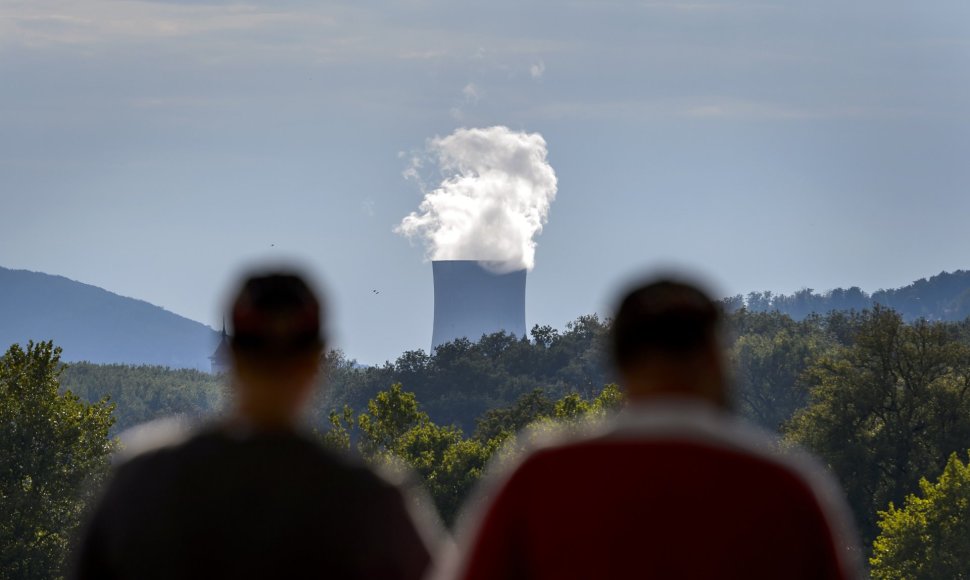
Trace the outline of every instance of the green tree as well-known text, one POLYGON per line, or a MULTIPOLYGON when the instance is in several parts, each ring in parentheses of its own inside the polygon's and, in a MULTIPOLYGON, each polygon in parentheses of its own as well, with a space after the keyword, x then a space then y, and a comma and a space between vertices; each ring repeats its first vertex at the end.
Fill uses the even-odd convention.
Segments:
MULTIPOLYGON (((433 499, 436 509, 446 523, 452 524, 463 501, 479 478, 496 444, 465 439, 457 427, 436 425, 420 408, 414 393, 404 391, 400 384, 394 384, 389 390, 378 393, 376 397, 368 402, 368 411, 357 416, 357 425, 360 430, 358 448, 362 455, 371 462, 392 466, 402 464, 419 478, 433 499)), ((345 408, 343 415, 331 414, 332 430, 323 436, 324 440, 339 447, 341 442, 351 440, 345 429, 349 408, 345 408)))
POLYGON ((919 483, 922 497, 915 494, 907 496, 903 508, 896 508, 891 502, 888 510, 879 513, 880 519, 878 523, 881 532, 875 541, 871 559, 872 577, 876 580, 956 580, 970 578, 966 558, 970 550, 970 463, 963 464, 955 452, 950 457, 939 479, 934 484, 922 478, 919 483))
POLYGON ((434 498, 442 518, 449 525, 453 524, 460 510, 465 507, 472 490, 484 474, 489 461, 502 443, 503 439, 497 438, 484 442, 473 439, 460 439, 447 448, 442 459, 441 468, 429 485, 429 490, 434 498))
POLYGON ((320 438, 322 443, 326 446, 341 452, 346 452, 350 450, 351 446, 351 433, 355 423, 354 412, 350 407, 345 405, 341 412, 334 410, 331 411, 328 418, 330 428, 322 433, 315 430, 315 432, 320 438))
POLYGON ((517 452, 515 446, 505 445, 518 430, 530 424, 553 429, 557 422, 575 424, 613 412, 622 404, 623 397, 616 385, 607 385, 596 398, 589 401, 576 394, 566 395, 558 401, 547 399, 538 389, 522 397, 511 407, 495 409, 479 422, 479 429, 474 437, 465 438, 461 429, 453 425, 438 425, 422 410, 414 393, 405 391, 399 383, 379 393, 367 403, 367 411, 355 416, 349 405, 329 415, 330 429, 320 435, 322 441, 333 448, 347 451, 356 440, 356 448, 367 461, 392 468, 403 467, 418 477, 430 495, 438 512, 447 525, 451 525, 495 453, 502 448, 510 458, 517 452))
POLYGON ((537 388, 530 392, 521 396, 511 406, 494 408, 487 411, 478 419, 474 437, 480 441, 485 441, 506 436, 513 435, 529 424, 541 417, 548 417, 555 414, 555 401, 545 396, 542 389, 537 388))
POLYGON ((896 312, 878 307, 860 315, 851 345, 836 348, 819 358, 809 371, 812 384, 811 405, 794 416, 787 430, 787 437, 818 453, 838 475, 848 496, 864 539, 870 543, 877 533, 876 512, 891 502, 898 503, 915 490, 922 475, 941 471, 950 453, 965 448, 970 438, 970 347, 954 339, 952 327, 946 324, 920 321, 907 326, 896 312))
POLYGON ((449 526, 453 523, 464 501, 483 473, 494 446, 471 439, 465 439, 460 430, 453 426, 440 426, 428 421, 412 427, 398 440, 391 451, 394 457, 400 460, 419 476, 433 500, 438 513, 449 526))
POLYGON ((84 508, 105 473, 111 444, 107 436, 113 421, 111 406, 106 399, 87 405, 71 392, 59 393, 60 351, 51 342, 31 343, 24 349, 15 344, 0 358, 0 510, 0 578, 53 578, 62 576, 69 541, 79 524, 84 508))
POLYGON ((590 408, 590 412, 594 414, 607 414, 614 413, 620 410, 625 401, 625 395, 617 384, 613 383, 605 385, 600 393, 592 402, 590 408))
POLYGON ((811 325, 792 322, 789 328, 783 328, 773 332, 744 334, 736 340, 729 353, 734 369, 740 411, 746 417, 769 429, 777 430, 808 402, 808 390, 803 375, 819 354, 822 333, 813 332, 811 325))
POLYGON ((588 414, 591 408, 591 404, 576 393, 571 393, 566 395, 555 403, 554 412, 555 419, 562 421, 568 421, 575 420, 588 414))
POLYGON ((427 414, 419 410, 416 396, 411 392, 404 391, 400 383, 391 386, 389 390, 380 392, 367 403, 367 412, 359 415, 357 421, 361 434, 359 448, 364 457, 373 457, 384 452, 393 451, 403 435, 413 428, 431 422, 427 414))

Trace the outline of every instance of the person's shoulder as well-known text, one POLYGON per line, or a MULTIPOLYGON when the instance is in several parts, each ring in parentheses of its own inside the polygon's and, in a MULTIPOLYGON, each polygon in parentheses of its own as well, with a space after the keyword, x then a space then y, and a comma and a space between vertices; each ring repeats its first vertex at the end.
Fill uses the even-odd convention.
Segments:
POLYGON ((798 446, 784 441, 777 434, 764 429, 731 412, 709 405, 686 400, 670 400, 630 407, 618 414, 608 429, 601 433, 598 440, 602 442, 633 441, 655 444, 659 442, 686 443, 739 456, 750 462, 767 464, 813 486, 832 487, 834 482, 827 469, 813 456, 798 446))
MULTIPOLYGON (((313 474, 327 480, 330 485, 345 485, 353 495, 366 496, 373 493, 391 493, 414 484, 409 477, 411 473, 405 470, 399 471, 369 464, 359 455, 349 450, 334 449, 323 444, 309 432, 303 429, 270 436, 271 444, 279 445, 275 452, 285 448, 285 453, 293 459, 293 463, 301 465, 306 476, 313 474)), ((213 435, 217 437, 221 435, 217 432, 213 435)))
POLYGON ((237 456, 271 456, 280 462, 316 466, 329 472, 335 471, 375 485, 393 485, 393 478, 376 472, 357 456, 326 447, 309 434, 301 430, 260 431, 218 422, 191 424, 179 418, 164 418, 130 428, 119 436, 120 444, 112 460, 117 472, 141 471, 166 462, 187 462, 226 458, 230 461, 237 456))
POLYGON ((777 434, 765 430, 734 414, 711 406, 675 403, 668 405, 649 405, 621 414, 605 438, 611 440, 667 441, 688 442, 736 459, 740 470, 746 469, 757 472, 759 486, 784 487, 784 492, 802 505, 813 505, 823 519, 835 545, 844 547, 849 569, 859 568, 855 561, 858 551, 855 528, 844 492, 828 468, 814 456, 797 445, 783 441, 777 434))
POLYGON ((117 488, 146 477, 151 478, 157 473, 164 470, 166 465, 176 461, 182 449, 200 434, 200 427, 179 416, 160 418, 131 427, 123 431, 118 435, 116 448, 111 458, 113 476, 111 480, 111 486, 117 488))
POLYGON ((825 467, 813 456, 796 446, 783 444, 778 436, 752 424, 735 415, 712 406, 687 400, 671 400, 629 407, 610 419, 573 427, 544 429, 538 432, 523 432, 514 443, 514 452, 492 464, 490 485, 516 484, 554 472, 554 466, 569 464, 580 468, 584 461, 599 461, 609 449, 632 451, 640 446, 651 447, 675 446, 680 450, 694 448, 703 456, 717 456, 758 469, 762 473, 775 473, 776 484, 792 486, 794 492, 807 494, 834 511, 844 511, 844 498, 840 487, 825 467))
POLYGON ((571 422, 539 421, 529 426, 504 442, 491 457, 484 471, 484 475, 466 506, 464 520, 475 520, 476 516, 469 516, 469 512, 478 514, 478 509, 467 509, 472 507, 481 508, 486 502, 486 498, 495 497, 500 491, 505 495, 516 494, 535 480, 546 479, 549 474, 547 467, 551 464, 570 465, 575 463, 577 453, 610 432, 612 423, 607 417, 571 422))
POLYGON ((701 447, 719 448, 771 461, 779 447, 776 439, 769 434, 711 406, 676 399, 631 406, 611 416, 592 421, 564 424, 544 424, 524 430, 506 447, 512 450, 492 466, 503 471, 529 469, 535 464, 563 461, 576 461, 595 452, 612 448, 635 449, 639 447, 692 444, 701 447))
POLYGON ((188 440, 196 433, 196 427, 184 417, 175 415, 156 419, 127 428, 118 435, 118 444, 112 459, 113 463, 117 466, 125 465, 139 458, 143 461, 161 451, 176 447, 188 440))

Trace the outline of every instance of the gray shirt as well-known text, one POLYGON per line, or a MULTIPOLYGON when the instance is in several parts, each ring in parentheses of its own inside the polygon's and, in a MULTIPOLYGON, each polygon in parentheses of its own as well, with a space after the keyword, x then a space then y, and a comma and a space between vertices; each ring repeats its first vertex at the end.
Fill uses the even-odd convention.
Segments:
POLYGON ((142 454, 121 465, 109 484, 84 533, 72 572, 72 578, 357 578, 420 578, 430 562, 429 550, 410 516, 401 491, 366 468, 327 450, 308 439, 291 431, 239 434, 223 428, 210 428, 178 445, 142 454))

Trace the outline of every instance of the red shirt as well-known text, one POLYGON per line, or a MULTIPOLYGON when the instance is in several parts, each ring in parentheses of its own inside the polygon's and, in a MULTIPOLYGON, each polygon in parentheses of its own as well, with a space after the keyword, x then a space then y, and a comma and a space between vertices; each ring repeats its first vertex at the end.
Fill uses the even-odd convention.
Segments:
POLYGON ((675 401, 626 410, 607 430, 555 444, 542 446, 526 456, 493 491, 465 554, 461 577, 468 579, 675 578, 855 578, 858 555, 841 492, 821 468, 801 457, 783 456, 773 451, 771 438, 716 410, 698 403, 675 401))

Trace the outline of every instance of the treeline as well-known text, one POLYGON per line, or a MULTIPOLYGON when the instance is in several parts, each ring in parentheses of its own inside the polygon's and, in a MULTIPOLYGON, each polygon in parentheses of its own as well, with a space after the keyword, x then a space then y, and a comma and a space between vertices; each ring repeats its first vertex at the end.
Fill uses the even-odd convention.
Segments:
POLYGON ((474 428, 476 419, 490 409, 511 405, 520 397, 540 388, 549 396, 559 397, 568 393, 595 394, 609 381, 603 348, 607 325, 595 315, 580 316, 560 331, 548 326, 534 326, 528 338, 519 338, 502 332, 483 337, 477 342, 461 339, 439 346, 432 354, 419 350, 405 352, 394 361, 379 366, 361 367, 338 351, 329 352, 326 363, 327 379, 325 395, 320 403, 320 415, 325 417, 329 409, 347 406, 362 411, 369 400, 392 384, 401 384, 421 401, 423 409, 433 421, 442 424, 453 424, 468 432, 474 428))
POLYGON ((128 428, 156 418, 177 415, 191 420, 208 416, 221 410, 226 395, 224 381, 219 377, 193 369, 171 369, 167 367, 148 365, 135 366, 116 364, 103 365, 83 362, 68 364, 60 375, 60 383, 62 390, 71 392, 86 401, 95 402, 104 398, 114 404, 114 422, 111 431, 114 436, 128 428))
MULTIPOLYGON (((801 444, 817 454, 842 482, 872 561, 874 577, 941 577, 912 572, 914 560, 938 568, 953 550, 970 546, 970 516, 950 504, 967 505, 970 497, 970 471, 959 460, 970 448, 970 318, 959 322, 918 320, 909 324, 894 310, 879 306, 858 312, 813 314, 799 320, 780 312, 757 312, 744 308, 728 313, 726 350, 734 378, 736 410, 753 421, 780 433, 785 444, 801 444)), ((408 467, 421 480, 444 519, 450 523, 495 455, 516 453, 511 434, 602 417, 621 405, 622 395, 607 370, 605 351, 609 322, 585 315, 561 331, 536 326, 527 340, 496 333, 477 343, 458 341, 429 353, 414 350, 378 367, 359 367, 338 352, 328 353, 325 368, 330 387, 313 408, 312 423, 327 444, 356 451, 372 462, 408 467)), ((221 380, 206 374, 160 368, 77 364, 62 368, 51 345, 25 353, 18 346, 5 354, 0 370, 0 436, 9 457, 33 454, 43 460, 16 460, 1 483, 6 511, 0 523, 0 565, 25 552, 9 548, 32 524, 22 522, 25 513, 52 499, 34 495, 47 467, 79 474, 100 469, 110 442, 106 433, 171 413, 201 416, 217 412, 225 397, 221 380), (30 409, 18 402, 31 387, 45 393, 35 400, 52 410, 57 428, 45 426, 43 415, 35 413, 28 422, 15 416, 30 409), (29 438, 22 431, 25 424, 53 442, 16 447, 29 438), (92 426, 55 418, 64 412, 94 421, 92 426), (86 457, 72 472, 60 463, 86 457), (85 442, 83 448, 70 448, 74 441, 85 442), (16 513, 6 506, 28 506, 16 513)), ((35 550, 54 559, 64 537, 45 527, 35 550)), ((59 525, 69 526, 85 497, 73 496, 59 525)))
POLYGON ((929 320, 960 321, 970 316, 970 271, 957 270, 952 273, 942 272, 938 275, 921 279, 901 288, 878 291, 868 294, 857 287, 835 289, 824 293, 817 293, 810 288, 806 288, 789 295, 773 293, 769 291, 752 292, 744 296, 740 294, 723 300, 730 311, 744 307, 751 311, 763 312, 778 311, 800 320, 814 313, 824 314, 833 311, 860 311, 878 306, 894 309, 901 314, 906 321, 914 321, 921 318, 929 320))

